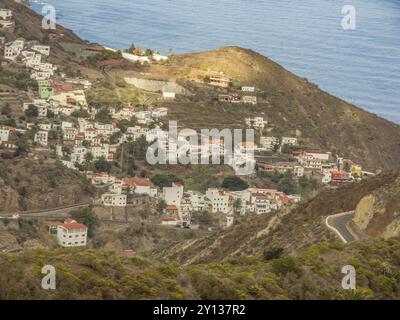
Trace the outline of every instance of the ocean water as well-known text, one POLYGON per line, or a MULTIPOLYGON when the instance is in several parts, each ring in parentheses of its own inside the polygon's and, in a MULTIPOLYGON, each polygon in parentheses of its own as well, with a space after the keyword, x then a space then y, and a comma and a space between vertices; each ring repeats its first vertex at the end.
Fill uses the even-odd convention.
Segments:
POLYGON ((141 48, 152 48, 166 53, 170 47, 175 53, 205 50, 228 45, 237 45, 257 51, 279 63, 289 70, 317 84, 323 89, 358 106, 400 124, 400 0, 200 0, 53 0, 39 1, 31 0, 32 7, 39 13, 45 3, 53 5, 57 13, 57 22, 71 29, 84 39, 121 49, 126 48, 132 43, 141 48), (344 30, 341 25, 343 5, 352 4, 356 10, 356 30, 344 30))

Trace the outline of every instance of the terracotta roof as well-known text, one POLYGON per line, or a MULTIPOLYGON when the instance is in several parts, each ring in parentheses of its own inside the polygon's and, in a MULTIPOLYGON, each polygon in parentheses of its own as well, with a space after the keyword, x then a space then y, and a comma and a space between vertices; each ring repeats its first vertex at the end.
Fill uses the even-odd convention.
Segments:
POLYGON ((54 226, 63 225, 63 223, 58 221, 59 222, 55 221, 47 221, 46 223, 48 227, 54 226))
POLYGON ((86 225, 78 223, 71 223, 67 224, 64 224, 61 226, 69 230, 74 230, 87 229, 86 225))
POLYGON ((135 177, 133 178, 124 178, 123 180, 124 184, 131 186, 138 186, 153 187, 153 185, 149 178, 141 178, 135 177))
POLYGON ((327 153, 326 151, 316 150, 306 150, 303 152, 307 153, 322 154, 327 154, 327 153))
POLYGON ((174 205, 167 205, 165 209, 169 211, 176 210, 178 210, 176 206, 174 205))
POLYGON ((174 217, 164 217, 163 216, 162 221, 176 221, 178 220, 174 217))

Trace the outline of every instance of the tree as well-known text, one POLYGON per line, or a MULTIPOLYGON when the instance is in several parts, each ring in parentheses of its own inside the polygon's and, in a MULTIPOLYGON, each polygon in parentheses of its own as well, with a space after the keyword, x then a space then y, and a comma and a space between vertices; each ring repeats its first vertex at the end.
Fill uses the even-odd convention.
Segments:
POLYGON ((94 165, 97 172, 108 172, 108 174, 111 170, 111 165, 110 163, 106 161, 104 157, 101 157, 100 159, 96 161, 94 165))
POLYGON ((47 117, 50 118, 54 118, 55 117, 55 113, 53 111, 49 110, 47 112, 47 117))
POLYGON ((152 49, 146 49, 145 54, 148 58, 149 57, 153 56, 154 52, 152 49))
POLYGON ((231 176, 226 178, 225 178, 222 184, 222 187, 227 189, 231 191, 241 191, 247 189, 249 186, 247 182, 236 176, 231 176))
POLYGON ((275 274, 280 275, 285 275, 289 273, 294 273, 298 275, 301 275, 302 271, 301 267, 298 265, 293 257, 287 256, 289 257, 286 257, 275 259, 271 262, 272 264, 272 269, 275 274))
POLYGON ((162 213, 164 209, 165 209, 167 205, 165 201, 164 200, 160 200, 157 206, 157 209, 158 213, 162 213))
POLYGON ((240 207, 241 209, 242 204, 242 200, 239 198, 237 198, 233 203, 233 208, 235 211, 239 211, 240 207))
POLYGON ((292 177, 288 176, 284 176, 283 178, 279 180, 278 186, 278 190, 285 193, 286 194, 293 194, 295 191, 295 186, 292 177))
POLYGON ((134 53, 134 52, 136 48, 134 44, 135 43, 131 43, 130 47, 128 49, 129 54, 130 53, 134 53))
POLYGON ((16 152, 16 156, 25 154, 29 149, 29 144, 25 136, 23 136, 19 138, 16 143, 17 148, 16 152))
POLYGON ((110 143, 113 144, 117 144, 122 136, 124 134, 120 131, 116 131, 118 132, 114 132, 110 137, 110 143))
POLYGON ((31 104, 25 112, 25 115, 28 117, 38 117, 39 114, 38 109, 37 107, 31 104))
POLYGON ((96 120, 102 123, 111 123, 112 121, 111 115, 110 114, 108 108, 104 107, 99 110, 100 111, 96 114, 95 118, 96 120))
POLYGON ((70 216, 79 223, 81 223, 87 226, 88 228, 88 236, 91 237, 94 235, 95 231, 99 225, 99 220, 97 216, 93 211, 93 207, 84 207, 86 208, 82 208, 74 210, 70 212, 70 216))
POLYGON ((156 174, 151 179, 151 180, 153 183, 155 185, 161 188, 165 187, 169 187, 171 186, 173 182, 175 182, 179 181, 179 178, 174 175, 156 174))
POLYGON ((7 116, 8 118, 11 114, 12 110, 9 103, 6 103, 2 108, 1 114, 7 116))
POLYGON ((264 255, 264 260, 268 261, 280 258, 282 255, 284 251, 284 249, 280 247, 270 247, 272 248, 265 249, 264 252, 263 257, 264 255))
POLYGON ((88 165, 92 162, 94 158, 92 153, 91 152, 87 152, 89 153, 86 153, 84 158, 87 165, 88 165))

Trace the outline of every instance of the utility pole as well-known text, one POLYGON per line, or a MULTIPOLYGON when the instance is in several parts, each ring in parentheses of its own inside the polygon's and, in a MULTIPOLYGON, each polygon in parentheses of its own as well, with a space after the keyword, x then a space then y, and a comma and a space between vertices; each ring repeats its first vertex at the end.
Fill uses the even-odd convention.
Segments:
POLYGON ((123 173, 123 165, 124 149, 124 143, 122 143, 121 148, 121 161, 120 165, 121 173, 123 173))

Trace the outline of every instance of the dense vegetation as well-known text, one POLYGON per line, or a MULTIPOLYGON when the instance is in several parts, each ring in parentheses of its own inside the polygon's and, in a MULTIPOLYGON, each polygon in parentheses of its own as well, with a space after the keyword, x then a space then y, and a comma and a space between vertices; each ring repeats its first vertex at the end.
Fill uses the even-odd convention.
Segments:
POLYGON ((362 242, 349 245, 323 243, 312 247, 296 256, 276 255, 266 261, 263 256, 244 257, 221 263, 182 266, 173 261, 153 260, 143 257, 123 258, 111 252, 101 252, 90 250, 82 251, 70 249, 59 249, 54 251, 36 250, 27 250, 20 254, 0 254, 0 299, 154 299, 158 298, 175 299, 191 298, 196 299, 387 299, 400 299, 400 239, 393 239, 388 241, 362 242), (53 291, 41 290, 42 267, 49 264, 55 266, 57 273, 57 289, 53 291), (357 272, 357 290, 344 291, 341 287, 342 275, 341 268, 348 264, 353 265, 357 272))

